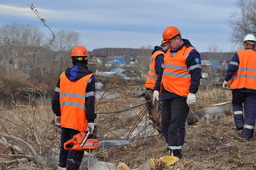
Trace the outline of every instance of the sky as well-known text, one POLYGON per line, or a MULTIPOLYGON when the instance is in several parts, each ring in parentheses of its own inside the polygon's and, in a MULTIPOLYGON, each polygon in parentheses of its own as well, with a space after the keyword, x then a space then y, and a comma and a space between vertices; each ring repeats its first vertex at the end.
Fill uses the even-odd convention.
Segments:
POLYGON ((53 30, 71 30, 79 33, 81 44, 86 47, 89 51, 99 48, 152 48, 160 43, 162 39, 162 33, 165 28, 169 26, 176 26, 181 32, 182 38, 189 39, 199 52, 206 52, 214 49, 220 52, 232 52, 237 50, 231 40, 232 29, 229 23, 232 14, 236 13, 240 10, 236 6, 236 0, 29 0, 0 0, 0 27, 9 24, 17 24, 34 26, 47 30, 47 29, 30 8, 31 4, 39 11, 39 16, 45 19, 48 26, 53 30))

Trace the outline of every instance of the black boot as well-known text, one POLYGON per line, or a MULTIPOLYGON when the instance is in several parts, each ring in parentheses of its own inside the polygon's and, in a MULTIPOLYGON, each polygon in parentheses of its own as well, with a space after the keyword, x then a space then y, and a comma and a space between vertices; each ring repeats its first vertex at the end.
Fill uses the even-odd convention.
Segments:
POLYGON ((174 150, 170 150, 170 154, 171 156, 175 156, 179 158, 180 159, 182 159, 182 154, 180 149, 176 149, 174 150))
POLYGON ((248 141, 252 139, 253 133, 253 129, 250 129, 244 128, 241 133, 240 136, 242 138, 248 141))
POLYGON ((237 114, 239 115, 234 115, 234 120, 236 127, 237 130, 242 130, 244 125, 244 119, 243 114, 237 114))

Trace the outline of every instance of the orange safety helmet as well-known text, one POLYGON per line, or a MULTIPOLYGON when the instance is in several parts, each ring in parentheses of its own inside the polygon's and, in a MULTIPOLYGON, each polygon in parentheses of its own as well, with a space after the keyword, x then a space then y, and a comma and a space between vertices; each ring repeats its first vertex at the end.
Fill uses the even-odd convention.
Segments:
POLYGON ((71 53, 71 57, 69 58, 80 56, 88 57, 89 56, 88 52, 86 48, 82 46, 77 46, 74 48, 73 49, 71 53))
POLYGON ((175 36, 179 34, 180 34, 179 28, 178 30, 177 28, 173 26, 170 26, 166 28, 165 29, 162 34, 163 40, 167 40, 171 39, 175 36))

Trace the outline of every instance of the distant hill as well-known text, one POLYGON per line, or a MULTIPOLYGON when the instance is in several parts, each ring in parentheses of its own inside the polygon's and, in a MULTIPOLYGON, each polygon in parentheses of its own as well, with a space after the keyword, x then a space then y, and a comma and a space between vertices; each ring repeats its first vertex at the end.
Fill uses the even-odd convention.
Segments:
POLYGON ((202 52, 201 54, 200 52, 201 60, 206 60, 213 59, 221 61, 225 61, 224 60, 228 61, 233 57, 234 53, 235 52, 214 52, 216 53, 210 52, 202 52))
MULTIPOLYGON (((136 56, 145 55, 145 54, 150 56, 153 49, 143 49, 125 48, 97 48, 99 49, 94 49, 92 52, 93 55, 105 57, 103 56, 136 56)), ((223 61, 224 60, 230 60, 234 54, 235 53, 229 52, 204 52, 200 53, 202 61, 203 60, 205 60, 214 59, 223 61)))
POLYGON ((103 56, 101 57, 106 56, 138 56, 142 54, 145 54, 146 53, 150 55, 152 51, 152 49, 142 49, 126 48, 98 48, 100 49, 95 49, 92 51, 92 55, 93 54, 97 56, 103 56))

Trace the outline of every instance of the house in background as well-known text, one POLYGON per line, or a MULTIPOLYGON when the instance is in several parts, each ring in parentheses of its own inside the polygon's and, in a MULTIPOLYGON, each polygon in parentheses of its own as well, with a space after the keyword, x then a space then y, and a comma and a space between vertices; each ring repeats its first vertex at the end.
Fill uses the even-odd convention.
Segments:
POLYGON ((137 61, 136 57, 127 57, 126 60, 126 64, 131 65, 133 65, 137 63, 137 61))
POLYGON ((105 65, 106 67, 110 67, 114 65, 117 66, 124 66, 126 63, 126 59, 123 57, 115 57, 117 58, 113 58, 108 61, 105 65))
POLYGON ((126 70, 120 67, 117 67, 112 69, 109 71, 119 75, 124 75, 126 71, 126 70))
POLYGON ((101 64, 103 61, 99 58, 95 56, 91 57, 88 59, 88 64, 101 64))
POLYGON ((140 72, 137 71, 137 69, 134 69, 130 67, 123 67, 125 68, 119 67, 117 67, 112 69, 111 68, 110 72, 120 76, 125 80, 139 80, 141 79, 140 75, 141 76, 140 72))
POLYGON ((211 64, 210 60, 201 60, 201 65, 204 66, 211 66, 211 64))

